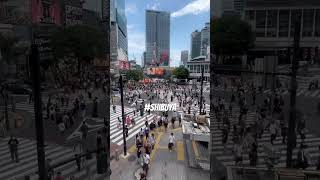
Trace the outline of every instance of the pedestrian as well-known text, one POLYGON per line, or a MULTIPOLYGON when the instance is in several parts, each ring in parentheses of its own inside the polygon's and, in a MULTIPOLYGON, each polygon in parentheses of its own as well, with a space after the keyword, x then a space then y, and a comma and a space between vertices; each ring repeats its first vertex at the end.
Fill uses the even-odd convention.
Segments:
POLYGON ((256 143, 257 142, 253 142, 251 146, 251 148, 249 154, 250 166, 256 166, 257 164, 258 157, 258 153, 257 151, 258 147, 256 143))
POLYGON ((62 136, 64 134, 65 128, 66 130, 65 123, 62 121, 60 121, 58 125, 58 128, 62 136))
POLYGON ((8 142, 10 152, 12 161, 16 161, 17 163, 19 162, 18 153, 18 146, 19 142, 16 137, 12 136, 11 136, 8 142))
POLYGON ((96 147, 98 152, 100 152, 100 150, 102 147, 102 138, 101 131, 99 131, 97 132, 96 143, 96 147))
POLYGON ((237 142, 235 145, 234 149, 235 163, 236 167, 238 165, 242 165, 243 158, 242 154, 243 150, 242 145, 241 146, 240 142, 237 142))
POLYGON ((304 145, 302 144, 301 143, 300 147, 297 157, 297 159, 298 167, 304 169, 308 167, 309 166, 308 159, 306 154, 304 145))
POLYGON ((82 134, 82 139, 85 140, 86 140, 88 131, 88 127, 85 120, 84 122, 83 120, 82 126, 81 124, 80 130, 82 134))
POLYGON ((175 138, 172 132, 171 135, 170 134, 169 139, 168 148, 171 153, 172 150, 175 142, 175 138))
POLYGON ((47 174, 47 180, 51 180, 54 173, 53 168, 52 169, 51 164, 52 160, 50 159, 46 159, 45 163, 46 169, 48 173, 47 174))
POLYGON ((57 174, 55 178, 53 179, 56 180, 64 180, 64 178, 61 173, 62 172, 57 172, 57 174))
POLYGON ((153 150, 155 145, 155 137, 154 133, 152 133, 150 138, 149 139, 151 146, 151 150, 153 150))
POLYGON ((277 135, 277 128, 276 124, 274 120, 273 119, 269 127, 270 133, 271 134, 270 139, 271 144, 273 145, 273 141, 276 139, 277 135))
POLYGON ((75 154, 75 159, 76 157, 75 161, 76 160, 77 169, 80 173, 81 167, 81 159, 79 155, 80 154, 75 154))
MULTIPOLYGON (((316 169, 316 170, 320 170, 320 155, 319 155, 317 160, 316 169)), ((318 146, 318 152, 320 152, 320 146, 318 146)))
POLYGON ((145 153, 144 154, 143 158, 144 162, 143 165, 143 169, 145 173, 146 176, 148 173, 149 168, 150 158, 149 154, 145 153))
POLYGON ((171 117, 172 130, 173 129, 175 128, 175 117, 171 117))

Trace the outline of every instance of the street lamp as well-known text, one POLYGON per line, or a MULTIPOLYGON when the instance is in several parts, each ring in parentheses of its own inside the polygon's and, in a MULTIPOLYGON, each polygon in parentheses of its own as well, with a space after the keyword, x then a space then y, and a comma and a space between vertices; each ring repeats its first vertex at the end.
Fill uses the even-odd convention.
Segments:
POLYGON ((199 114, 202 115, 203 114, 202 111, 203 106, 202 108, 203 102, 203 88, 204 74, 204 66, 202 66, 201 79, 201 85, 200 89, 201 87, 200 92, 200 110, 199 114))
POLYGON ((2 88, 2 96, 4 100, 5 106, 5 120, 7 132, 10 128, 8 114, 8 95, 9 97, 8 93, 9 95, 7 88, 8 90, 8 88, 7 84, 4 84, 2 88))

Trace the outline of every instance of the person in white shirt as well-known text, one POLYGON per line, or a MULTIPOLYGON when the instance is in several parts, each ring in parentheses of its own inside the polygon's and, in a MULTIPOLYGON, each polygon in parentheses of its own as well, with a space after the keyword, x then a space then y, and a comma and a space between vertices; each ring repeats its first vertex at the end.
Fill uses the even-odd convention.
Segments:
POLYGON ((169 137, 169 142, 168 147, 170 152, 171 152, 174 145, 175 139, 174 135, 173 134, 172 132, 171 135, 169 137))
POLYGON ((143 169, 145 173, 146 176, 148 173, 150 160, 150 156, 146 153, 144 153, 143 159, 144 163, 143 164, 143 169))

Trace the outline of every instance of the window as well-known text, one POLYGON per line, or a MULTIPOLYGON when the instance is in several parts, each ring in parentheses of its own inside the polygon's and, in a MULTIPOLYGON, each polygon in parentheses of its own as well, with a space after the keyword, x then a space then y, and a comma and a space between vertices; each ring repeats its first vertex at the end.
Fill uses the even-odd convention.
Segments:
POLYGON ((316 10, 315 25, 315 35, 316 37, 320 37, 320 9, 318 9, 316 10))
POLYGON ((256 12, 256 36, 259 37, 265 37, 265 33, 266 17, 266 11, 264 10, 259 10, 257 11, 256 12))
POLYGON ((301 24, 301 22, 302 10, 291 10, 291 23, 290 36, 292 37, 294 36, 295 28, 295 23, 298 22, 301 24))
POLYGON ((274 10, 269 10, 267 16, 268 16, 267 19, 267 37, 276 37, 277 35, 277 21, 278 11, 274 10))
POLYGON ((288 37, 289 29, 289 15, 290 11, 288 10, 280 10, 279 15, 279 37, 288 37))
POLYGON ((314 11, 313 9, 305 9, 303 12, 303 26, 302 33, 304 37, 310 37, 312 36, 313 28, 314 11))

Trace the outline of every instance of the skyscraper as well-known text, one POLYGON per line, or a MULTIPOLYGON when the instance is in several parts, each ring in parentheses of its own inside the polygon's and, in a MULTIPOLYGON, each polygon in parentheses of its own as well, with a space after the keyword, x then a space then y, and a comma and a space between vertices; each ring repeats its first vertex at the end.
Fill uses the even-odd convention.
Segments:
POLYGON ((201 54, 199 55, 206 56, 207 54, 207 48, 210 44, 210 23, 206 23, 204 28, 201 31, 201 54))
POLYGON ((128 48, 127 27, 127 21, 125 13, 125 0, 111 0, 110 5, 110 9, 111 31, 111 37, 110 41, 111 41, 110 45, 111 53, 111 61, 114 66, 118 66, 118 68, 122 68, 119 65, 128 63, 128 48))
POLYGON ((188 51, 189 50, 183 50, 185 51, 181 51, 181 64, 185 66, 188 60, 188 54, 189 56, 188 51))
POLYGON ((156 65, 165 66, 169 66, 170 48, 170 14, 169 12, 150 10, 146 10, 146 53, 145 66, 156 65))
POLYGON ((196 31, 192 32, 191 37, 191 51, 190 49, 191 55, 191 59, 192 59, 201 55, 201 31, 200 33, 197 29, 196 31))

